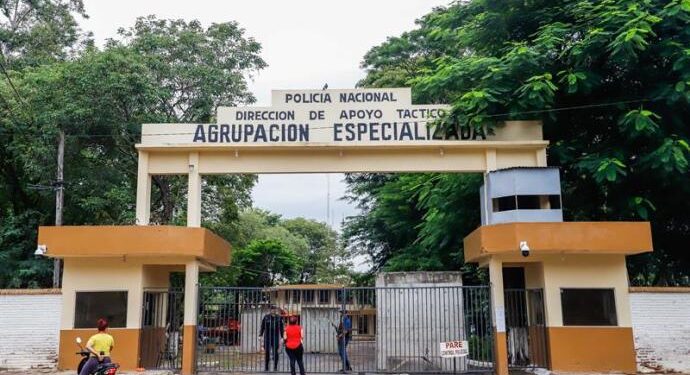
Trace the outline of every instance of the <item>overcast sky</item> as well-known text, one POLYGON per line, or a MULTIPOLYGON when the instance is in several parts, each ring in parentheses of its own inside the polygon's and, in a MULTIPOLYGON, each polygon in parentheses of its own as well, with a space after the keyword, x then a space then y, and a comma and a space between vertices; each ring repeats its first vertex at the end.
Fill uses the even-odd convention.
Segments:
MULTIPOLYGON (((153 14, 161 18, 197 19, 206 25, 216 22, 237 21, 246 31, 246 35, 255 38, 263 47, 262 56, 269 66, 255 77, 249 86, 257 99, 257 105, 270 105, 270 89, 320 89, 326 83, 332 88, 352 88, 365 74, 359 67, 363 55, 373 46, 414 27, 414 21, 437 6, 447 4, 450 0, 242 0, 211 1, 207 0, 119 0, 115 1, 83 0, 90 18, 82 21, 82 28, 93 32, 98 43, 116 35, 117 28, 132 26, 136 17, 153 14)), ((330 222, 337 228, 343 218, 356 212, 355 208, 338 199, 344 194, 346 187, 340 174, 294 174, 290 175, 261 175, 253 193, 255 206, 273 211, 287 217, 301 216, 326 221, 327 213, 327 186, 330 179, 330 222)))

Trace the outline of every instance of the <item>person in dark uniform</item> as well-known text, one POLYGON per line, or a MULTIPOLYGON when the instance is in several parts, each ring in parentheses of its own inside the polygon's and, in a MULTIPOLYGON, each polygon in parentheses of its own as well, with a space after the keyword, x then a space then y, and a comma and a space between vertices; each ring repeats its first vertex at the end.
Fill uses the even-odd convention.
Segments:
POLYGON ((269 364, 272 351, 273 354, 274 365, 273 370, 277 372, 279 357, 279 349, 284 330, 284 325, 282 317, 280 316, 278 308, 272 305, 270 313, 264 316, 261 323, 259 336, 263 336, 263 341, 265 357, 265 371, 269 371, 269 364))
POLYGON ((347 347, 352 338, 352 323, 351 318, 345 309, 340 311, 340 322, 336 330, 337 336, 338 352, 340 356, 342 365, 342 372, 352 371, 347 351, 347 347))

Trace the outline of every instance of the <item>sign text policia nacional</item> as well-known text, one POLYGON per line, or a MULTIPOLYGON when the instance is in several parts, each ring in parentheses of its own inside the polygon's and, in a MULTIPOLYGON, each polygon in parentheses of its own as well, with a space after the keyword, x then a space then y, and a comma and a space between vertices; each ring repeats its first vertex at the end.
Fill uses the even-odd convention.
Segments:
MULTIPOLYGON (((412 105, 410 88, 394 88, 390 89, 314 90, 273 90, 271 107, 219 107, 216 124, 145 124, 142 130, 142 145, 238 146, 327 144, 340 145, 406 143, 460 141, 478 141, 507 140, 500 128, 491 134, 483 128, 460 127, 449 130, 436 129, 433 125, 436 120, 444 116, 451 108, 447 105, 412 105)), ((541 139, 540 135, 535 135, 535 139, 541 139)))

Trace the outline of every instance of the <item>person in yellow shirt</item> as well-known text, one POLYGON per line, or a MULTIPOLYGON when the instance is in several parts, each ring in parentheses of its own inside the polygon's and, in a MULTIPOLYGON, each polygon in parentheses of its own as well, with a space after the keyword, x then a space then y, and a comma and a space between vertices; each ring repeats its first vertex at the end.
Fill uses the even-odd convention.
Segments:
POLYGON ((108 324, 107 320, 100 318, 97 323, 98 333, 90 337, 86 345, 86 349, 92 354, 83 367, 79 375, 90 375, 97 367, 101 363, 111 363, 110 355, 112 350, 114 347, 114 340, 112 336, 107 333, 108 324))

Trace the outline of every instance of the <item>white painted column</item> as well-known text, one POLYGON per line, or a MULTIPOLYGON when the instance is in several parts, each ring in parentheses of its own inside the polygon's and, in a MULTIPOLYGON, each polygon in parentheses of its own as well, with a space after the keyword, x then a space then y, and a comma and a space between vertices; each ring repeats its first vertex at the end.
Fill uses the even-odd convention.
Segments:
POLYGON ((486 171, 487 173, 491 171, 497 170, 497 150, 495 149, 486 149, 485 151, 485 155, 486 171))
POLYGON ((492 305, 494 310, 493 317, 493 322, 498 332, 505 332, 505 312, 503 282, 503 275, 502 271, 503 267, 501 261, 491 257, 488 265, 491 289, 492 305), (503 321, 499 320, 503 317, 503 321))
POLYGON ((137 188, 136 205, 136 225, 149 225, 150 219, 150 209, 151 187, 151 176, 149 173, 149 153, 144 151, 139 151, 138 160, 137 188))
POLYGON ((184 326, 197 326, 198 302, 198 290, 199 268, 199 262, 196 260, 192 260, 185 264, 185 273, 184 318, 184 326))
POLYGON ((546 167, 547 165, 547 158, 546 149, 541 149, 536 151, 536 165, 539 167, 546 167))
POLYGON ((190 261, 185 264, 185 284, 184 307, 184 316, 182 366, 181 375, 191 375, 196 373, 196 358, 197 342, 196 337, 197 335, 198 295, 199 263, 196 259, 190 261))
POLYGON ((199 152, 191 152, 189 155, 188 194, 187 217, 187 227, 201 227, 201 176, 199 173, 199 152))
POLYGON ((508 359, 505 320, 505 313, 503 275, 502 271, 503 267, 502 262, 491 257, 488 264, 491 290, 491 299, 493 310, 492 315, 492 319, 494 330, 494 351, 496 367, 494 373, 498 375, 508 375, 508 359))

